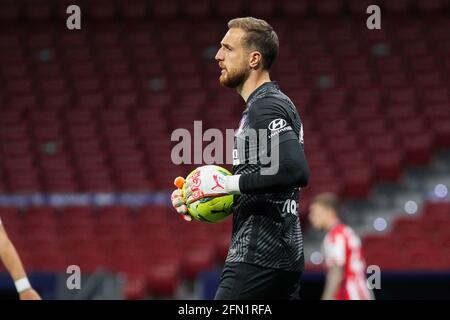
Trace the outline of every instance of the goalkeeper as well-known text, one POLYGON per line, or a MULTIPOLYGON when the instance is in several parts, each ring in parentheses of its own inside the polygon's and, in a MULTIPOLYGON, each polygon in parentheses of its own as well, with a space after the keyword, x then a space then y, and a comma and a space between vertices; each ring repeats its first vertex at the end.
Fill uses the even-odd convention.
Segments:
POLYGON ((215 299, 299 299, 300 277, 304 267, 303 244, 298 211, 299 188, 306 186, 309 178, 309 169, 303 151, 303 130, 301 120, 293 103, 280 89, 276 82, 270 79, 269 71, 278 53, 278 38, 272 27, 263 20, 248 17, 234 19, 228 22, 228 30, 215 57, 221 70, 219 81, 223 86, 236 89, 246 103, 238 131, 235 136, 235 146, 233 164, 233 175, 226 177, 219 189, 213 178, 200 181, 185 181, 185 195, 177 188, 172 194, 172 202, 176 210, 184 216, 186 220, 191 220, 186 205, 204 197, 230 194, 234 194, 232 240, 215 299), (272 174, 262 174, 266 166, 258 157, 256 162, 250 156, 256 149, 259 155, 266 145, 274 160, 274 152, 278 152, 278 162, 270 164, 278 169, 272 174), (244 143, 251 130, 261 130, 268 131, 264 146, 260 139, 244 143), (238 150, 243 145, 245 150, 238 150))
POLYGON ((41 300, 39 295, 31 286, 29 282, 24 269, 22 263, 14 246, 8 236, 3 226, 1 219, 0 220, 0 258, 13 279, 21 300, 41 300))

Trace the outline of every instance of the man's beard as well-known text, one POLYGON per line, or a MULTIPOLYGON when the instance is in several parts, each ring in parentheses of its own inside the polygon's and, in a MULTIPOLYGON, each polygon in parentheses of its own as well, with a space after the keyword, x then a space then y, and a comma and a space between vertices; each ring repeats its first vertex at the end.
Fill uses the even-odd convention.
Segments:
POLYGON ((226 69, 225 74, 220 76, 219 80, 221 84, 222 85, 229 88, 235 88, 239 86, 243 83, 245 82, 249 75, 249 70, 243 67, 239 69, 235 68, 230 70, 226 69))

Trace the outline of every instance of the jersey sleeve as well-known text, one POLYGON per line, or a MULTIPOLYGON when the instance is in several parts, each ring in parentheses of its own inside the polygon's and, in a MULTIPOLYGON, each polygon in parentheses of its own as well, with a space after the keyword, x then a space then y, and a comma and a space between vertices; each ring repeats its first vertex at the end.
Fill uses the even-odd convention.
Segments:
POLYGON ((258 100, 252 105, 249 111, 249 127, 258 130, 266 130, 268 142, 274 140, 273 137, 277 136, 279 145, 280 143, 290 140, 294 140, 303 141, 302 137, 299 137, 295 134, 292 121, 293 117, 288 113, 292 112, 282 105, 282 103, 278 98, 266 97, 258 100))
POLYGON ((293 128, 294 117, 288 114, 289 109, 282 105, 283 102, 278 99, 272 98, 263 98, 254 103, 249 110, 249 127, 258 131, 258 153, 262 155, 267 154, 271 154, 271 161, 260 167, 264 169, 269 168, 274 168, 273 173, 267 174, 263 174, 262 169, 258 172, 248 174, 244 174, 240 177, 239 184, 240 193, 251 194, 279 192, 290 188, 299 187, 303 187, 307 184, 309 177, 309 170, 303 149, 302 138, 297 135, 293 128), (261 139, 266 139, 265 143, 262 143, 261 139))
POLYGON ((328 267, 335 266, 343 266, 346 261, 345 244, 345 240, 343 235, 338 234, 331 237, 329 237, 325 240, 324 245, 325 262, 328 267))

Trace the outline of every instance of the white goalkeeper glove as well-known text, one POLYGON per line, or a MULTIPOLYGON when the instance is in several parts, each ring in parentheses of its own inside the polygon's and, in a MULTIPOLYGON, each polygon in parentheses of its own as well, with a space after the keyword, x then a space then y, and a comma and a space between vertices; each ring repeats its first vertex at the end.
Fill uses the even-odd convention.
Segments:
POLYGON ((174 209, 187 221, 192 221, 192 217, 189 213, 187 205, 203 198, 223 196, 229 194, 240 194, 239 185, 239 181, 240 175, 236 175, 226 176, 217 174, 217 170, 207 166, 204 166, 196 169, 186 180, 181 177, 177 177, 174 182, 177 189, 172 192, 171 199, 174 209))
POLYGON ((187 205, 200 199, 210 197, 216 197, 231 194, 239 194, 239 179, 240 175, 225 176, 217 173, 217 170, 212 167, 214 166, 206 166, 195 169, 197 170, 185 180, 184 195, 187 205))

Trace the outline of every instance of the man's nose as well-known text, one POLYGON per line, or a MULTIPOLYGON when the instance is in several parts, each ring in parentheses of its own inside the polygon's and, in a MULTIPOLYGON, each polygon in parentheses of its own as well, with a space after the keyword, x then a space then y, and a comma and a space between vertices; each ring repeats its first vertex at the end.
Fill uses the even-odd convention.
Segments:
POLYGON ((223 56, 221 48, 217 51, 217 52, 215 56, 215 60, 218 61, 219 61, 223 60, 223 56))

